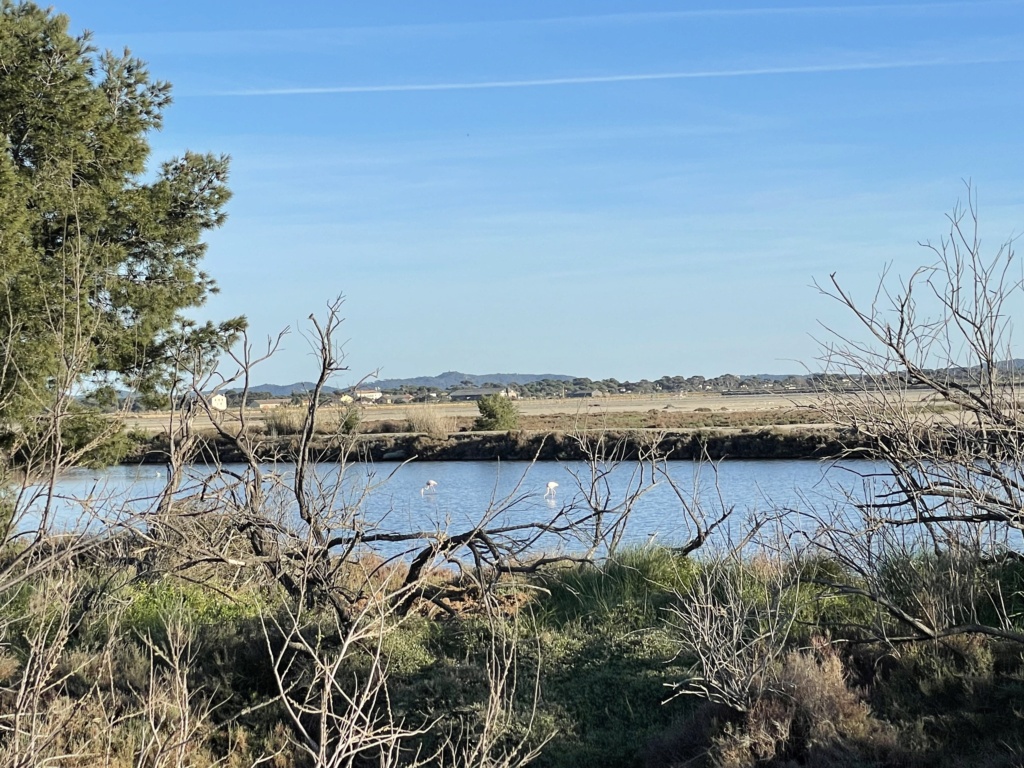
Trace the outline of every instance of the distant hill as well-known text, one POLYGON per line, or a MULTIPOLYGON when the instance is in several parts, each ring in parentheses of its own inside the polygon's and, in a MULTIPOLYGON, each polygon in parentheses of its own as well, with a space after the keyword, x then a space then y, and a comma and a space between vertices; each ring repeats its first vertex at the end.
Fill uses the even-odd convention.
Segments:
MULTIPOLYGON (((433 388, 445 390, 465 385, 477 387, 487 384, 505 385, 528 384, 539 380, 572 381, 575 377, 563 374, 523 374, 515 373, 471 374, 455 371, 449 371, 438 375, 396 379, 367 380, 361 384, 361 388, 388 390, 397 390, 404 386, 433 388)), ((305 381, 282 385, 265 383, 251 386, 249 392, 265 392, 274 397, 289 397, 295 393, 308 392, 313 386, 312 382, 305 381)), ((805 371, 797 374, 775 374, 763 373, 729 377, 733 379, 758 379, 766 381, 780 382, 792 377, 805 377, 813 375, 805 371)), ((996 367, 1003 372, 1024 372, 1024 359, 1012 359, 996 363, 996 367)), ((946 369, 955 376, 969 375, 975 369, 953 368, 946 369)), ((327 394, 346 390, 352 387, 324 387, 327 394)), ((228 391, 240 391, 236 388, 228 391)))
MULTIPOLYGON (((288 385, 266 384, 252 385, 248 388, 250 392, 265 392, 270 394, 275 397, 289 397, 295 393, 307 392, 313 388, 314 382, 296 382, 288 385)), ((325 391, 330 392, 334 392, 342 388, 332 387, 324 387, 325 391)), ((238 388, 229 391, 239 391, 238 388)))
POLYGON ((1020 359, 1014 359, 1007 361, 1003 361, 996 364, 1000 371, 1019 371, 1024 370, 1024 360, 1020 359))
MULTIPOLYGON (((396 390, 403 386, 418 387, 431 387, 444 390, 461 385, 467 381, 473 386, 479 386, 490 383, 505 386, 511 384, 524 384, 546 379, 561 381, 571 381, 574 377, 561 374, 535 374, 501 373, 479 375, 452 371, 435 376, 426 376, 398 379, 367 380, 360 386, 367 389, 396 390)), ((275 397, 288 397, 295 393, 307 392, 315 385, 311 382, 297 382, 283 385, 265 383, 250 386, 249 392, 266 392, 275 397)), ((326 392, 342 391, 349 387, 324 387, 326 392)))
POLYGON ((383 379, 373 382, 368 382, 367 385, 385 390, 398 389, 403 386, 418 387, 431 387, 444 390, 461 385, 468 381, 471 386, 479 386, 490 383, 504 386, 512 384, 524 384, 546 379, 561 381, 571 381, 574 377, 561 374, 537 374, 497 373, 480 375, 470 374, 455 371, 448 371, 436 376, 427 376, 399 379, 383 379))

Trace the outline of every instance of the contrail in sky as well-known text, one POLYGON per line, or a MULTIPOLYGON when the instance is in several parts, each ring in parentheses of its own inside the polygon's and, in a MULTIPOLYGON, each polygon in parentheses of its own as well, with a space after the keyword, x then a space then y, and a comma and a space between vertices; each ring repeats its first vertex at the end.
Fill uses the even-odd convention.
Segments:
POLYGON ((441 83, 296 87, 260 88, 214 92, 203 95, 238 97, 413 92, 502 89, 693 79, 730 78, 798 74, 833 73, 932 67, 937 66, 1006 63, 1017 58, 980 58, 967 60, 937 59, 779 67, 651 73, 465 82, 445 82, 441 83))

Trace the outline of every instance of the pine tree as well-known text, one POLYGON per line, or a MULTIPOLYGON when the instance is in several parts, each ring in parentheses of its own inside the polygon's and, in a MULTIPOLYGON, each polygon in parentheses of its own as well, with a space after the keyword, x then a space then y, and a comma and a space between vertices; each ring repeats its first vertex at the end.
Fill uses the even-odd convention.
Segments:
POLYGON ((518 428, 519 422, 519 411, 515 404, 508 398, 502 395, 495 394, 482 397, 477 403, 480 416, 475 420, 474 428, 478 430, 513 430, 518 428))
POLYGON ((199 266, 206 250, 202 234, 222 224, 227 200, 228 157, 189 152, 163 163, 155 173, 148 173, 150 131, 158 130, 171 95, 169 83, 151 80, 145 64, 126 51, 98 53, 87 36, 69 35, 67 18, 32 4, 0 0, 0 352, 0 407, 6 423, 46 409, 54 393, 67 392, 89 377, 106 378, 143 392, 158 392, 166 379, 170 350, 198 341, 215 348, 231 342, 244 325, 244 318, 198 327, 183 318, 183 310, 201 306, 217 286, 199 266))

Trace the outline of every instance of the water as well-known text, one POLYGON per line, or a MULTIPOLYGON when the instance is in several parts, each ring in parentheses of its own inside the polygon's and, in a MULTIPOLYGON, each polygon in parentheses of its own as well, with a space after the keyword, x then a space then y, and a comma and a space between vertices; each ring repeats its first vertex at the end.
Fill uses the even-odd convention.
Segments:
MULTIPOLYGON (((445 529, 453 533, 472 527, 486 513, 498 524, 506 525, 549 518, 566 507, 587 511, 604 507, 616 515, 625 499, 646 487, 633 506, 622 541, 636 543, 652 540, 671 545, 687 541, 696 531, 687 513, 700 503, 698 514, 714 519, 727 507, 735 510, 723 533, 736 535, 748 520, 773 510, 785 510, 790 520, 799 520, 802 513, 843 503, 844 494, 858 491, 859 475, 882 470, 871 462, 849 462, 843 467, 811 461, 734 461, 711 465, 679 461, 661 465, 669 474, 650 485, 651 467, 626 463, 595 479, 585 462, 536 463, 462 462, 354 464, 346 467, 339 480, 339 465, 324 464, 314 467, 314 478, 330 496, 327 508, 337 511, 359 506, 363 518, 378 529, 403 531, 445 529), (557 482, 554 498, 544 498, 547 484, 557 482)), ((131 467, 120 466, 99 470, 78 469, 70 471, 58 482, 55 518, 65 527, 81 527, 85 521, 122 519, 151 509, 166 477, 163 468, 151 466, 131 467)), ((185 494, 197 493, 209 471, 203 467, 195 467, 185 494)), ((293 464, 280 464, 272 467, 278 485, 291 483, 293 464)), ((216 481, 206 486, 206 498, 213 498, 224 484, 216 481)), ((228 472, 243 472, 243 465, 225 465, 228 472)))

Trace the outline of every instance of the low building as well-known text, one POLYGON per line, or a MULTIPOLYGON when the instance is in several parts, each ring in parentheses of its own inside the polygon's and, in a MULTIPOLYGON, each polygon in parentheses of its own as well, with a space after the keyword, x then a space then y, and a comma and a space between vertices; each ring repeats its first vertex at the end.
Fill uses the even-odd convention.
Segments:
POLYGON ((271 399, 256 400, 256 404, 261 412, 287 406, 291 404, 291 398, 273 398, 271 399))
POLYGON ((519 399, 519 394, 509 387, 502 388, 498 387, 474 387, 452 390, 449 394, 449 398, 453 401, 478 401, 484 397, 496 395, 513 399, 519 399))

